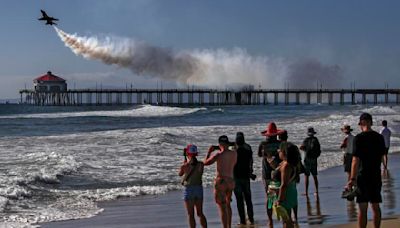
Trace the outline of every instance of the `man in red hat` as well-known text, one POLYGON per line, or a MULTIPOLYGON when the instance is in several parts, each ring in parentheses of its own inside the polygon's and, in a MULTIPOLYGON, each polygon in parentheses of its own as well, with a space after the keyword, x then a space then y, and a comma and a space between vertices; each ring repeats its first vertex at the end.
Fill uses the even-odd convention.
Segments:
POLYGON ((262 177, 265 189, 267 199, 266 204, 267 215, 269 220, 269 226, 272 227, 273 225, 272 214, 272 210, 273 202, 269 202, 272 200, 268 196, 268 187, 271 181, 271 173, 277 166, 281 161, 278 155, 278 150, 280 145, 280 141, 278 141, 277 136, 283 131, 277 128, 275 122, 271 122, 267 125, 267 129, 261 132, 262 135, 266 137, 266 140, 261 142, 258 149, 258 156, 263 157, 262 162, 262 177))

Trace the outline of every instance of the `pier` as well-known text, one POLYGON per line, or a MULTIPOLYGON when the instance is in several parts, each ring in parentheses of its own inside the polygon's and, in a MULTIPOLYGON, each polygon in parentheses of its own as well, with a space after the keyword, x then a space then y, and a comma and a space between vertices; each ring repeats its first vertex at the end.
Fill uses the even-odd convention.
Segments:
POLYGON ((44 91, 28 90, 24 89, 19 91, 21 104, 28 104, 42 106, 69 106, 92 105, 134 105, 141 104, 164 105, 186 106, 205 105, 276 105, 284 104, 286 105, 315 104, 327 104, 331 105, 338 104, 342 105, 347 104, 400 104, 400 89, 293 89, 264 89, 242 90, 191 89, 78 89, 62 91, 44 91))

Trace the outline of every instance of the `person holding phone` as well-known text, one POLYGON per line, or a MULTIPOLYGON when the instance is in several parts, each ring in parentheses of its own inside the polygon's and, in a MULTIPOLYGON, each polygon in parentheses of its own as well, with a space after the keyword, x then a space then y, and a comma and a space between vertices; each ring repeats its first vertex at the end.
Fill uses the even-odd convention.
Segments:
POLYGON ((205 216, 203 212, 203 193, 202 178, 204 167, 203 162, 198 161, 196 157, 198 154, 197 145, 190 144, 184 149, 184 153, 185 159, 183 164, 180 168, 179 175, 183 177, 181 182, 184 187, 184 197, 183 197, 188 216, 188 220, 190 228, 196 227, 194 215, 195 209, 200 221, 200 223, 203 228, 207 228, 207 221, 205 216))
POLYGON ((203 164, 207 166, 216 163, 216 175, 214 183, 214 194, 215 200, 219 210, 220 214, 221 221, 224 228, 230 228, 232 223, 232 215, 231 202, 232 192, 235 187, 235 183, 233 173, 234 167, 237 161, 237 151, 229 149, 232 144, 226 135, 221 135, 218 140, 219 146, 219 152, 212 154, 215 150, 214 146, 210 146, 207 156, 206 156, 203 164))

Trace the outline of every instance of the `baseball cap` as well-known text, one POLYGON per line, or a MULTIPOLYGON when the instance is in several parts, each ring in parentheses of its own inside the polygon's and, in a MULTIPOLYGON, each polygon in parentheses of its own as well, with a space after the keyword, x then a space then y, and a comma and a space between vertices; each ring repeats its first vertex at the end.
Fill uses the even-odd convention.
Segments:
POLYGON ((225 135, 223 135, 219 137, 218 141, 221 145, 221 143, 225 144, 229 144, 230 143, 228 137, 225 135))
POLYGON ((188 144, 190 145, 187 145, 186 150, 187 155, 194 155, 194 156, 198 154, 198 150, 196 145, 192 144, 188 144))

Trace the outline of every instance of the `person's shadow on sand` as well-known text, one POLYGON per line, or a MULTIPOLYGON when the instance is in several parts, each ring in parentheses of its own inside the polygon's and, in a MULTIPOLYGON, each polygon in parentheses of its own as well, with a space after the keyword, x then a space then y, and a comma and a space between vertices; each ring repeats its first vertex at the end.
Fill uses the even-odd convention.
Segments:
POLYGON ((315 198, 315 210, 314 212, 312 205, 311 207, 311 202, 309 197, 308 196, 306 197, 307 211, 307 223, 310 225, 323 224, 324 220, 325 220, 325 216, 321 214, 320 200, 318 195, 316 195, 315 198))
POLYGON ((384 170, 382 173, 382 183, 383 207, 388 211, 387 214, 395 214, 396 205, 396 201, 395 192, 393 191, 395 187, 394 184, 394 179, 391 175, 389 171, 390 170, 384 170))
POLYGON ((355 200, 351 201, 347 201, 347 207, 348 221, 351 222, 356 221, 357 219, 358 214, 357 213, 357 209, 356 205, 355 200))

